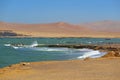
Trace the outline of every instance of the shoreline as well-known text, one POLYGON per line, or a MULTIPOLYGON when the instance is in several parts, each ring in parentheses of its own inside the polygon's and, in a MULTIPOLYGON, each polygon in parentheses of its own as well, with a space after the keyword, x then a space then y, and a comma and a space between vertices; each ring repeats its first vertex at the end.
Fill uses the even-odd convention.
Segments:
MULTIPOLYGON (((117 57, 115 58, 120 57, 120 44, 52 44, 54 45, 51 44, 49 45, 39 45, 35 47, 52 47, 50 48, 58 47, 58 48, 62 47, 67 48, 80 49, 84 49, 84 48, 88 49, 97 50, 101 52, 105 52, 107 53, 103 56, 99 58, 112 58, 117 57)), ((85 57, 85 61, 87 59, 93 59, 88 57, 86 59, 85 57)), ((66 60, 61 60, 64 61, 68 61, 66 60)), ((52 61, 56 61, 58 60, 54 60, 52 61)), ((97 59, 96 57, 95 59, 97 59)), ((36 62, 38 62, 37 60, 36 62)), ((13 63, 12 65, 14 65, 13 63)))
MULTIPOLYGON (((71 48, 80 49, 85 48, 89 49, 98 50, 103 52, 107 52, 107 54, 102 57, 120 57, 120 44, 116 43, 118 44, 77 44, 73 45, 73 44, 68 45, 62 44, 48 45, 43 45, 42 46, 49 47, 64 47, 71 48)), ((38 47, 42 47, 41 46, 41 45, 38 45, 38 47)))
POLYGON ((99 80, 99 79, 104 80, 119 80, 120 76, 119 77, 120 69, 119 71, 120 63, 120 58, 113 57, 111 58, 99 58, 95 59, 79 60, 60 61, 53 61, 35 62, 24 62, 7 67, 0 69, 0 79, 3 80, 34 80, 64 80, 68 79, 67 80, 99 80))
POLYGON ((48 47, 60 47, 77 48, 90 48, 95 50, 106 51, 107 53, 106 55, 100 58, 96 58, 94 59, 90 58, 86 58, 83 60, 71 60, 57 61, 53 61, 29 62, 23 62, 16 64, 11 65, 3 68, 0 68, 0 80, 35 80, 100 80, 119 80, 120 76, 119 77, 120 69, 119 71, 120 63, 120 44, 112 44, 88 45, 60 45, 56 44, 58 45, 48 45, 48 47))
POLYGON ((47 37, 40 36, 0 36, 0 38, 105 38, 106 39, 111 38, 109 39, 116 38, 120 38, 120 37, 109 37, 103 36, 105 37, 101 37, 97 36, 99 37, 94 36, 90 36, 86 37, 82 36, 74 36, 76 37, 68 36, 60 36, 62 37, 58 36, 60 37, 52 36, 48 36, 50 37, 46 36, 47 37))

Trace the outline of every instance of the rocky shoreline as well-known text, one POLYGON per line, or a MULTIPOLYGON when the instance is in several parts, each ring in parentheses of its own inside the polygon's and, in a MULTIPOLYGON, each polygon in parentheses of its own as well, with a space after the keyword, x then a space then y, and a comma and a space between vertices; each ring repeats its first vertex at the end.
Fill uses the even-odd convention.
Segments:
POLYGON ((88 58, 83 60, 77 60, 59 61, 54 61, 36 62, 22 62, 18 64, 16 64, 0 69, 0 80, 35 80, 58 80, 58 76, 59 78, 59 80, 67 80, 65 79, 72 80, 92 80, 96 79, 107 80, 119 80, 120 76, 118 75, 120 72, 119 68, 120 66, 120 44, 108 44, 90 45, 81 45, 83 44, 75 45, 65 45, 58 44, 54 45, 40 45, 36 47, 40 47, 42 46, 53 47, 60 47, 75 48, 79 49, 80 48, 86 48, 103 51, 107 52, 109 54, 104 55, 102 58, 92 59, 88 58))
POLYGON ((104 56, 102 57, 120 57, 120 44, 97 44, 95 45, 91 44, 87 45, 89 44, 84 45, 86 44, 80 44, 78 45, 74 44, 76 45, 71 44, 73 45, 65 44, 66 45, 62 44, 56 44, 54 45, 38 45, 37 47, 45 46, 48 47, 62 47, 73 48, 77 49, 82 48, 86 48, 95 50, 99 50, 105 52, 106 52, 108 53, 104 56))

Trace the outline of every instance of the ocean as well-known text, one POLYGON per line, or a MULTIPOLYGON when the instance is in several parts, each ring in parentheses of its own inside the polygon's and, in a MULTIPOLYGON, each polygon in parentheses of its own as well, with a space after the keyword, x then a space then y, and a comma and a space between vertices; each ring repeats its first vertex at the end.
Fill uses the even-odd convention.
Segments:
POLYGON ((86 48, 80 49, 68 48, 62 47, 58 48, 58 47, 51 48, 53 47, 31 47, 15 48, 9 45, 21 44, 28 45, 29 45, 36 41, 38 42, 38 44, 50 45, 51 44, 101 44, 120 43, 120 38, 104 39, 106 38, 0 38, 0 68, 14 64, 22 62, 26 62, 43 61, 53 61, 68 60, 83 59, 87 57, 95 58, 100 57, 106 54, 105 52, 101 52, 97 50, 85 49, 86 48))

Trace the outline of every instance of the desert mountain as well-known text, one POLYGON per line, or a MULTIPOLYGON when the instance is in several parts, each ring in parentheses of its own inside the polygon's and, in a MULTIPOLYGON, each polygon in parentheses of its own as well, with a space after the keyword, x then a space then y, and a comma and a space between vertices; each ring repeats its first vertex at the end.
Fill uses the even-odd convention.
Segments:
POLYGON ((62 22, 53 23, 45 24, 22 24, 10 23, 0 22, 0 30, 11 30, 17 33, 21 33, 26 35, 37 36, 35 37, 39 36, 42 37, 46 36, 50 37, 48 36, 57 36, 55 37, 63 36, 64 38, 65 34, 67 36, 68 34, 69 38, 71 35, 71 37, 79 33, 87 32, 90 30, 86 28, 81 26, 71 24, 62 22))
POLYGON ((96 22, 83 24, 82 25, 92 29, 92 30, 104 32, 111 32, 120 33, 120 22, 116 21, 105 20, 105 21, 96 22))
POLYGON ((120 23, 118 22, 108 21, 104 21, 102 22, 88 23, 86 24, 76 25, 63 22, 50 23, 46 24, 24 24, 12 23, 0 22, 0 30, 10 30, 16 33, 25 35, 29 35, 35 37, 107 37, 105 36, 110 37, 120 37, 120 25, 119 27, 120 23))

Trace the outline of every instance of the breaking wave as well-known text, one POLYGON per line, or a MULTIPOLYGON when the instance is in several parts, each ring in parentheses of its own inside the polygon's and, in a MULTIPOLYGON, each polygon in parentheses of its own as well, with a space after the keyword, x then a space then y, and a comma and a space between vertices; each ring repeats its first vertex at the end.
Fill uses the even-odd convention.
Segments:
POLYGON ((87 49, 88 48, 79 49, 67 48, 63 48, 53 47, 55 48, 47 47, 12 47, 17 50, 32 51, 30 50, 35 51, 43 51, 48 53, 51 52, 57 52, 55 53, 60 52, 61 52, 65 54, 67 53, 68 56, 76 56, 71 58, 78 59, 84 59, 89 57, 90 58, 98 58, 106 54, 106 52, 101 52, 97 50, 87 49))
POLYGON ((69 49, 67 48, 56 48, 44 47, 16 47, 12 46, 14 49, 19 50, 23 50, 27 51, 29 50, 32 51, 30 50, 35 51, 69 51, 69 49))
POLYGON ((102 56, 106 54, 106 52, 101 52, 97 50, 87 49, 89 48, 77 49, 69 48, 61 47, 57 48, 59 47, 37 47, 38 45, 37 41, 34 41, 33 44, 29 45, 20 45, 16 46, 9 44, 4 44, 4 46, 9 46, 15 49, 16 50, 20 50, 25 52, 26 51, 33 51, 33 53, 36 53, 34 51, 37 51, 41 53, 41 52, 45 52, 49 54, 51 52, 55 52, 57 54, 58 53, 63 56, 64 53, 65 55, 65 56, 70 58, 71 59, 84 59, 89 57, 90 58, 97 58, 102 56))
POLYGON ((98 58, 103 56, 107 53, 106 52, 102 52, 93 50, 94 51, 90 51, 86 52, 81 56, 77 57, 79 59, 84 59, 89 57, 90 58, 98 58))

